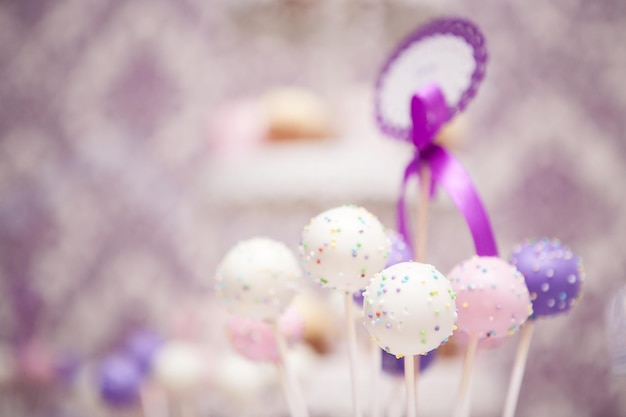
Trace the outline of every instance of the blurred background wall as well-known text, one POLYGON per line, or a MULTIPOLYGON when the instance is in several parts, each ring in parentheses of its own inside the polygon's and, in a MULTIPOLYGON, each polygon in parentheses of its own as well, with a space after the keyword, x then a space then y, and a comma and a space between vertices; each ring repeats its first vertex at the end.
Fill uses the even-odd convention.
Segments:
MULTIPOLYGON (((319 211, 346 202, 364 204, 390 226, 394 225, 394 201, 403 166, 411 155, 398 147, 380 152, 389 141, 374 128, 372 92, 377 72, 395 44, 413 28, 435 16, 454 15, 474 20, 485 32, 490 54, 486 80, 462 120, 456 152, 472 176, 491 215, 503 257, 509 254, 514 244, 528 237, 559 237, 585 259, 588 280, 583 299, 571 315, 538 325, 520 401, 519 416, 626 416, 626 384, 612 373, 605 323, 606 304, 625 281, 626 188, 622 182, 626 174, 626 121, 626 1, 557 0, 549 2, 458 0, 212 0, 60 1, 4 0, 0 2, 0 341, 8 359, 31 346, 78 355, 86 362, 103 354, 129 327, 146 325, 165 333, 178 331, 187 314, 196 317, 195 331, 208 346, 220 331, 207 317, 219 311, 213 300, 212 279, 217 262, 234 242, 260 233, 283 240, 295 248, 302 226, 319 211), (324 146, 341 149, 336 158, 312 144, 272 147, 235 145, 233 155, 216 150, 228 137, 212 134, 217 112, 235 100, 254 99, 282 85, 303 87, 320 97, 331 115, 333 133, 324 146), (316 166, 338 166, 358 154, 370 164, 337 181, 327 177, 316 181, 316 166), (377 165, 387 167, 376 187, 362 182, 377 165)), ((443 272, 471 254, 471 241, 459 216, 445 197, 433 203, 429 257, 443 272)), ((93 415, 74 399, 75 391, 5 382, 2 398, 21 398, 6 415, 93 415)), ((500 352, 496 374, 504 382, 516 347, 511 343, 500 352)), ((497 415, 504 398, 477 398, 475 403, 496 403, 482 415, 497 415)), ((255 408, 249 415, 272 415, 255 408)), ((317 415, 335 415, 330 407, 317 415)))

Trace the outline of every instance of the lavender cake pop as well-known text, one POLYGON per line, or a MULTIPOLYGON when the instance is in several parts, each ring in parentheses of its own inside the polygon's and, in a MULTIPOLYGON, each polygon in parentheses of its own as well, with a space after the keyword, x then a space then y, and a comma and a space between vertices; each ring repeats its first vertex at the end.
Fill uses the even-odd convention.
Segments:
POLYGON ((551 240, 546 238, 533 241, 529 240, 516 247, 510 259, 511 263, 516 266, 524 277, 529 290, 533 307, 532 319, 565 313, 573 307, 581 296, 582 284, 584 280, 584 270, 581 258, 577 256, 566 246, 556 239, 551 240))
POLYGON ((105 358, 102 362, 99 368, 98 378, 100 395, 105 402, 114 407, 128 407, 138 403, 140 394, 140 387, 142 380, 141 372, 132 359, 124 355, 114 354, 105 358))

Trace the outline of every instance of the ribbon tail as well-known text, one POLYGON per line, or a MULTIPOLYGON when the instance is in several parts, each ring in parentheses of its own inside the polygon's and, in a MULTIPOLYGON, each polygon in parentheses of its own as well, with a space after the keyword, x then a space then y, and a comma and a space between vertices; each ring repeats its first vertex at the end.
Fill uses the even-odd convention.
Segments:
POLYGON ((463 216, 470 230, 474 243, 477 256, 499 256, 494 236, 488 215, 468 173, 456 158, 444 148, 434 144, 427 154, 433 178, 448 194, 463 216))
POLYGON ((419 175, 419 169, 420 161, 417 157, 410 162, 405 170, 401 186, 399 197, 397 201, 397 231, 404 239, 409 248, 413 251, 413 242, 411 238, 411 234, 409 225, 410 221, 406 208, 406 195, 408 180, 414 175, 419 175))

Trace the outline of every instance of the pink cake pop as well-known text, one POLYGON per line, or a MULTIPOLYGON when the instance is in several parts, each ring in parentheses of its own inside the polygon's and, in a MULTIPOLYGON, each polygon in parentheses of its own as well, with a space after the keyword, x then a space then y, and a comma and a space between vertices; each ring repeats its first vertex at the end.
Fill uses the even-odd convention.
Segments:
POLYGON ((481 257, 475 256, 455 267, 448 275, 453 288, 457 295, 458 317, 457 324, 460 330, 480 339, 492 337, 497 338, 505 337, 516 332, 532 313, 532 306, 529 293, 522 275, 512 265, 497 257, 481 257))
MULTIPOLYGON (((279 362, 281 358, 275 335, 271 325, 265 322, 252 319, 233 316, 229 318, 227 325, 227 331, 230 342, 236 351, 244 357, 252 361, 265 362, 279 362)), ((303 321, 294 308, 288 308, 278 321, 278 325, 280 330, 284 335, 288 343, 294 343, 302 339, 303 335, 303 321)))

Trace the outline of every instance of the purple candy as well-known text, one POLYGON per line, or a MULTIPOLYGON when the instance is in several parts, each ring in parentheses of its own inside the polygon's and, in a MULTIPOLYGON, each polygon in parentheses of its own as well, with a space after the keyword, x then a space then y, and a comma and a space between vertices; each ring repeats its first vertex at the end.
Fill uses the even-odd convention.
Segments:
MULTIPOLYGON (((394 355, 381 350, 382 358, 382 367, 383 371, 395 376, 400 376, 404 374, 404 358, 398 358, 394 355)), ((426 354, 419 356, 419 366, 420 372, 428 368, 435 358, 436 356, 436 350, 432 350, 426 354)))
POLYGON ((148 373, 151 369, 153 360, 156 354, 163 342, 161 338, 155 333, 146 329, 136 331, 129 335, 124 342, 123 348, 128 355, 134 360, 142 374, 148 373))
MULTIPOLYGON (((410 246, 406 242, 401 234, 391 229, 387 229, 386 233, 391 243, 391 248, 385 268, 387 268, 398 263, 411 261, 413 258, 413 253, 410 246)), ((357 305, 362 306, 363 302, 362 290, 353 294, 353 300, 357 305)))
POLYGON ((510 262, 515 265, 525 278, 531 298, 533 307, 533 319, 540 317, 564 313, 574 306, 580 295, 584 278, 584 271, 582 260, 578 257, 566 246, 559 241, 545 238, 535 241, 528 241, 517 247, 511 257, 510 262))
POLYGON ((139 399, 139 391, 142 379, 141 373, 134 361, 125 355, 115 354, 104 359, 99 368, 98 380, 100 393, 103 400, 109 404, 116 407, 124 407, 131 406, 137 403, 139 399))

